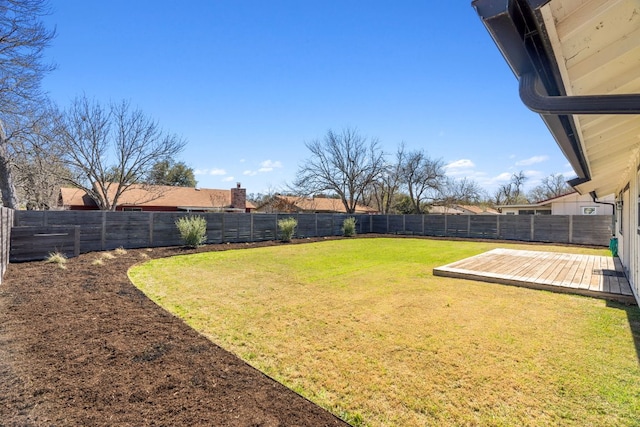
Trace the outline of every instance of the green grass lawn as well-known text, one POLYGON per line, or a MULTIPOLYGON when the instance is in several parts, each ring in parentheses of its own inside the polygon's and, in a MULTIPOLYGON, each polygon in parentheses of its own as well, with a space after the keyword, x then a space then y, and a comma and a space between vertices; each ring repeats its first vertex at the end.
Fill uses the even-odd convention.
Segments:
POLYGON ((379 426, 467 425, 524 426, 555 425, 598 426, 640 425, 640 367, 636 345, 640 345, 640 310, 591 298, 433 276, 432 268, 498 247, 607 255, 608 251, 579 248, 417 239, 367 238, 206 253, 155 260, 133 268, 129 274, 135 284, 161 306, 185 319, 192 327, 262 371, 354 425, 379 426))

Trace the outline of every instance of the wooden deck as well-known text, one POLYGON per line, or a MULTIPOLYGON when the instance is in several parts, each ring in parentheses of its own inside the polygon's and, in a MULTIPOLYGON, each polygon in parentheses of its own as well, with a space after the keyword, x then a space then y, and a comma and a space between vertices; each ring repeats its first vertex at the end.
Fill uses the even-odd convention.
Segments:
POLYGON ((488 252, 433 269, 433 274, 437 276, 460 278, 540 289, 557 292, 570 293, 618 301, 635 305, 636 301, 619 259, 605 256, 584 255, 507 249, 495 249, 488 252))

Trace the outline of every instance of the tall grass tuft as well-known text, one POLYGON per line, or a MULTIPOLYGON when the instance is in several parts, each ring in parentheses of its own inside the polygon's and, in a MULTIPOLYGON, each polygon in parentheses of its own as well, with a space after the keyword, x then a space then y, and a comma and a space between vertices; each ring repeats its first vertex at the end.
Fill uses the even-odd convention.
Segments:
POLYGON ((354 217, 349 217, 343 221, 342 231, 344 237, 352 237, 356 235, 356 218, 354 217))
POLYGON ((202 245, 207 239, 206 233, 207 223, 205 218, 200 216, 190 216, 179 218, 175 223, 185 246, 195 248, 202 245))
POLYGON ((298 223, 296 219, 289 217, 291 218, 282 219, 278 221, 278 226, 282 242, 290 242, 295 232, 298 223))
POLYGON ((57 264, 59 268, 63 269, 67 269, 66 268, 67 257, 62 253, 55 251, 57 252, 51 252, 44 262, 48 263, 52 263, 57 264))

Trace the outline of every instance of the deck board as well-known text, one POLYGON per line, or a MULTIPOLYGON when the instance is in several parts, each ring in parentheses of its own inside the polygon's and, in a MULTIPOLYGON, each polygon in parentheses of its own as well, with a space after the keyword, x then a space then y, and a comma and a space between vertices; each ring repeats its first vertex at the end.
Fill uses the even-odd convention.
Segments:
POLYGON ((619 259, 603 256, 557 253, 537 251, 517 250, 499 248, 440 267, 434 268, 433 273, 437 276, 461 278, 561 292, 578 294, 623 302, 629 304, 636 304, 636 301, 619 259))

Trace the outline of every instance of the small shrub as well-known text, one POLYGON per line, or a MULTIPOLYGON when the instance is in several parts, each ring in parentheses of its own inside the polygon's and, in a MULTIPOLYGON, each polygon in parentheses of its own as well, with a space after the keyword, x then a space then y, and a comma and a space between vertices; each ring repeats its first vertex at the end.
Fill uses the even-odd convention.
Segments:
POLYGON ((343 221, 342 231, 344 236, 347 237, 352 237, 356 235, 356 219, 355 217, 351 217, 346 219, 343 221))
POLYGON ((127 254, 127 250, 125 249, 121 246, 121 247, 115 249, 114 252, 117 255, 123 255, 127 254))
POLYGON ((200 216, 190 216, 179 218, 175 223, 185 246, 195 248, 202 245, 207 239, 206 233, 207 223, 205 218, 200 216))
POLYGON ((282 219, 278 221, 278 226, 282 242, 290 242, 295 232, 298 223, 296 219, 289 217, 291 218, 282 219))
POLYGON ((104 259, 108 259, 107 260, 111 259, 115 259, 115 255, 114 255, 110 252, 105 252, 100 256, 104 259))
POLYGON ((51 252, 44 262, 49 263, 53 263, 57 264, 60 268, 65 269, 67 269, 65 265, 67 261, 67 257, 62 253, 58 252, 51 252))
POLYGON ((92 265, 97 266, 105 265, 104 264, 104 262, 102 258, 98 258, 92 261, 92 265))

